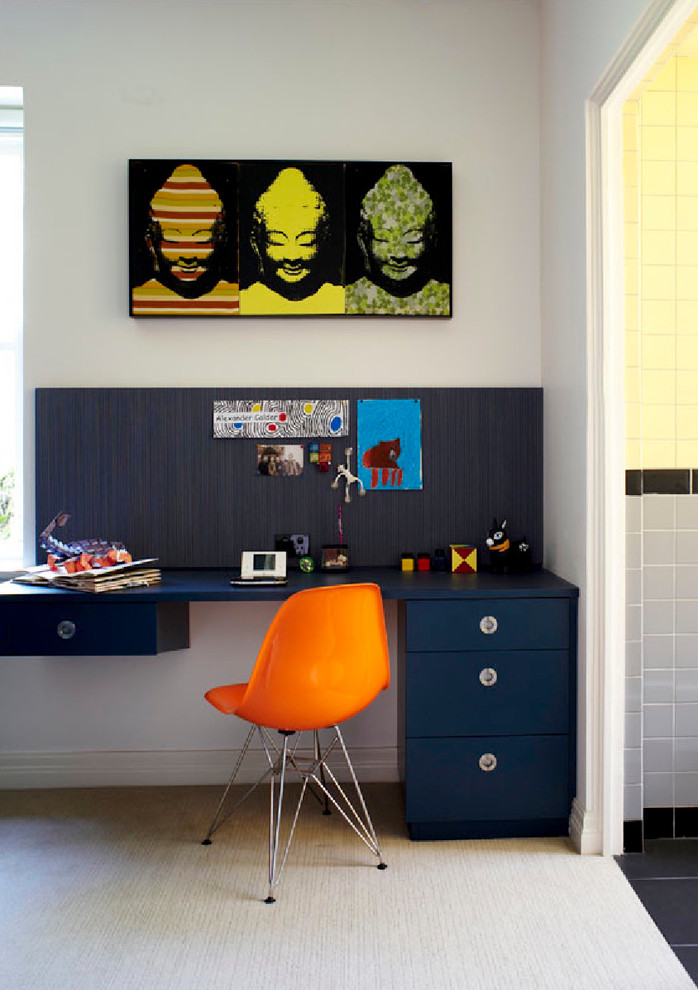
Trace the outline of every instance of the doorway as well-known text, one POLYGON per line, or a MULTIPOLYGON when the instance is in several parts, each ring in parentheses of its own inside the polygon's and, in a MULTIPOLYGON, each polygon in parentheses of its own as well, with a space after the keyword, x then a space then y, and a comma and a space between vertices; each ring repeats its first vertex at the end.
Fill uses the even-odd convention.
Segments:
MULTIPOLYGON (((698 602, 680 609, 677 594, 680 577, 684 592, 692 563, 677 559, 677 492, 666 493, 675 501, 662 507, 662 493, 651 488, 670 479, 655 476, 660 470, 676 470, 676 465, 654 468, 649 455, 659 449, 646 431, 659 430, 659 420, 673 423, 672 455, 678 452, 676 428, 679 417, 667 401, 654 403, 661 410, 645 408, 662 376, 648 373, 670 372, 676 385, 679 366, 657 367, 649 356, 668 352, 670 336, 675 356, 678 352, 676 317, 683 285, 691 272, 679 270, 676 260, 679 229, 675 223, 656 229, 645 224, 652 206, 676 211, 676 179, 679 161, 660 159, 663 168, 653 169, 642 152, 657 154, 661 138, 675 141, 677 118, 653 124, 660 107, 683 105, 683 113, 694 99, 680 99, 675 86, 679 47, 697 27, 695 2, 654 4, 588 101, 589 277, 589 589, 600 678, 599 748, 603 765, 603 852, 618 853, 629 843, 642 843, 646 801, 657 802, 660 783, 666 798, 670 783, 672 829, 676 823, 676 800, 691 797, 684 785, 698 783, 698 743, 677 746, 677 732, 690 716, 692 672, 677 678, 678 646, 693 648, 678 637, 691 635, 689 614, 698 614, 698 602), (642 127, 641 96, 663 71, 673 78, 674 90, 654 89, 642 127), (651 193, 650 172, 673 172, 674 187, 651 193), (639 180, 634 195, 638 211, 635 219, 628 207, 632 197, 623 181, 634 168, 639 180), (674 528, 644 533, 645 522, 671 519, 674 528), (673 254, 653 262, 659 243, 672 246, 673 254), (636 257, 631 257, 627 224, 635 225, 636 257), (648 195, 666 197, 667 202, 643 202, 639 182, 648 195), (638 103, 637 121, 631 122, 626 111, 634 98, 638 103), (647 638, 662 635, 665 654, 659 667, 658 643, 647 638), (634 150, 627 145, 634 126, 637 136, 634 150), (661 753, 668 770, 654 770, 661 753), (632 531, 626 545, 626 511, 632 531), (670 545, 674 559, 663 560, 670 545), (638 246, 648 231, 655 235, 638 246), (626 467, 630 494, 625 495, 626 467)), ((695 462, 684 466, 690 481, 680 518, 689 520, 695 462)), ((683 256, 691 237, 681 237, 683 256)), ((698 154, 692 170, 698 175, 698 154)), ((694 675, 698 680, 698 649, 694 675)))

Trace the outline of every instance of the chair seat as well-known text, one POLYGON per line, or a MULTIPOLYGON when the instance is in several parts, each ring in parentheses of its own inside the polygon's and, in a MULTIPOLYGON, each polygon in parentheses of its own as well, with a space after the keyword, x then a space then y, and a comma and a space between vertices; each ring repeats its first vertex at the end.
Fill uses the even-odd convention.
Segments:
POLYGON ((204 696, 216 709, 225 714, 235 714, 244 696, 248 686, 246 683, 219 686, 211 689, 204 696))

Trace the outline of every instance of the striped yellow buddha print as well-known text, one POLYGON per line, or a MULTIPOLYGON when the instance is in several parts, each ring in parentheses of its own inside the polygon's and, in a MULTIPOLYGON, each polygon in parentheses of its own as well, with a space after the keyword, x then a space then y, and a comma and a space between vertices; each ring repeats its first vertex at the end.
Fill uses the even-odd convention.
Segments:
POLYGON ((196 166, 189 164, 178 165, 150 201, 148 230, 146 240, 153 261, 154 277, 132 290, 132 313, 139 316, 158 315, 222 316, 236 315, 239 311, 239 285, 219 278, 220 252, 225 236, 225 213, 220 197, 196 166))

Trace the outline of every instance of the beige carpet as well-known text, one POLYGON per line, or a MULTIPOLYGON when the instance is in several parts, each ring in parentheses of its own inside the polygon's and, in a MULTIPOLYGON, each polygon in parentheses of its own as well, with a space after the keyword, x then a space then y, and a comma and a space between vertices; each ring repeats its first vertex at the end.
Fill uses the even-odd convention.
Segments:
POLYGON ((225 825, 208 848, 199 844, 220 790, 208 787, 139 788, 0 792, 0 987, 4 990, 306 990, 374 990, 694 990, 693 984, 611 859, 577 856, 566 841, 549 839, 412 843, 407 839, 401 817, 399 789, 393 785, 372 785, 366 789, 389 869, 377 871, 368 852, 337 816, 323 817, 312 798, 303 814, 274 906, 261 903, 266 891, 266 792, 225 825))

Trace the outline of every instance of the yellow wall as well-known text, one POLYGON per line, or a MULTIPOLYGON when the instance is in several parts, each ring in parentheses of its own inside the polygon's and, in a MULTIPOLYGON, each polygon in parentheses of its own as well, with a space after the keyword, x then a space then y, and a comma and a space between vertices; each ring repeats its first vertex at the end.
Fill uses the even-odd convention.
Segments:
POLYGON ((626 468, 686 468, 698 466, 698 57, 674 56, 666 60, 624 105, 625 334, 626 468))

